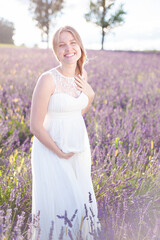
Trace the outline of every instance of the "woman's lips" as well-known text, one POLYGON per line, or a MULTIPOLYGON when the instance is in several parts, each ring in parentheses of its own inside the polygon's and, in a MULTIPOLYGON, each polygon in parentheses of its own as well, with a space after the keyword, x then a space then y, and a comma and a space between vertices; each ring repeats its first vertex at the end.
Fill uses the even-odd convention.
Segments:
POLYGON ((68 58, 72 57, 76 54, 74 53, 70 53, 72 54, 65 54, 64 56, 68 58))

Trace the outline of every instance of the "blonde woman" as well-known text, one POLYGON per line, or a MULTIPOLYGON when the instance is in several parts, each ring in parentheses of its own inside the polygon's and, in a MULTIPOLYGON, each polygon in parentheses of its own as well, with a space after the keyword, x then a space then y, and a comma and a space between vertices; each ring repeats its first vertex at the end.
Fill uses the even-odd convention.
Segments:
MULTIPOLYGON (((97 215, 97 205, 91 177, 91 156, 89 140, 84 120, 82 115, 87 112, 94 98, 95 94, 92 88, 87 81, 87 73, 84 68, 85 61, 87 56, 80 37, 77 31, 72 26, 64 26, 57 30, 53 37, 53 51, 59 63, 59 65, 41 74, 34 89, 31 108, 30 129, 34 136, 31 158, 32 168, 32 218, 40 212, 40 240, 47 240, 49 235, 55 240, 59 240, 59 235, 63 235, 63 239, 72 239, 77 240, 81 238, 90 240, 94 238, 89 232, 97 232, 100 225, 97 215)), ((39 230, 34 230, 33 239, 36 239, 39 230)))

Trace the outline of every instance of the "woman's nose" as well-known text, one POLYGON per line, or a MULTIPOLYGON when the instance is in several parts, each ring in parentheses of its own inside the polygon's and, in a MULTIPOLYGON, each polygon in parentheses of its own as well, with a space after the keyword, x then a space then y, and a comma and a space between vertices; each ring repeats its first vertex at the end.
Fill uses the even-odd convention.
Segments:
POLYGON ((67 44, 66 46, 66 50, 70 50, 72 48, 70 44, 67 44))

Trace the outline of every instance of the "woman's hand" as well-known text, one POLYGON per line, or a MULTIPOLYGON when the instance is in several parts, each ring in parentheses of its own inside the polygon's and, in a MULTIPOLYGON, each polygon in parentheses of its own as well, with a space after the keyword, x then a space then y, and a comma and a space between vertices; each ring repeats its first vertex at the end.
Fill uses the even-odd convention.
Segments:
POLYGON ((76 86, 78 90, 79 90, 85 93, 89 98, 89 99, 93 99, 95 94, 92 88, 88 83, 86 79, 79 74, 79 75, 75 77, 76 82, 75 80, 77 86, 76 86))
POLYGON ((72 157, 75 153, 71 152, 67 153, 61 151, 61 154, 58 155, 58 157, 68 159, 72 157))

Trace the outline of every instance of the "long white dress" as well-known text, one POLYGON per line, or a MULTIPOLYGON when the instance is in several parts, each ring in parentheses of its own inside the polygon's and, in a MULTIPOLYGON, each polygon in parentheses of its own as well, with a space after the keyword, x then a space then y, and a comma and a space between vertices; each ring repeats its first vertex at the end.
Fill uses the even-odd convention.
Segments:
MULTIPOLYGON (((53 68, 45 73, 49 73, 52 77, 56 87, 54 93, 51 95, 46 116, 43 125, 57 145, 63 152, 73 152, 75 153, 71 158, 67 159, 60 158, 53 152, 46 147, 34 136, 33 140, 31 156, 32 172, 32 218, 40 211, 40 240, 48 240, 52 231, 52 240, 58 240, 60 235, 64 230, 63 239, 67 240, 71 239, 78 240, 81 232, 82 239, 92 240, 93 236, 89 233, 102 228, 98 218, 97 205, 91 177, 91 153, 88 135, 83 117, 80 111, 88 105, 88 97, 82 92, 77 90, 75 80, 73 77, 66 77, 59 72, 57 68, 53 68), (53 220, 53 225, 51 224, 53 220)), ((37 228, 33 228, 34 233, 32 239, 36 240, 38 232, 37 228)))

